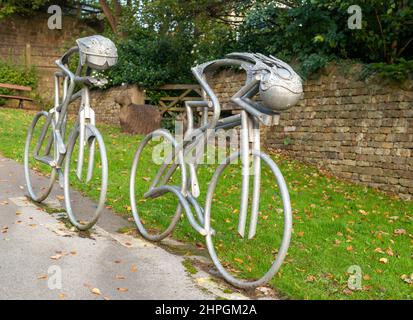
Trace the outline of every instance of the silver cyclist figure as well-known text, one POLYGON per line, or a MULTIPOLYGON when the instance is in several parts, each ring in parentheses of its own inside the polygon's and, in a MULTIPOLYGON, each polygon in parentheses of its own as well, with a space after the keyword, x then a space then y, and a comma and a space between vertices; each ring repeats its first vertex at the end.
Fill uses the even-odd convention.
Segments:
POLYGON ((28 131, 25 148, 24 159, 24 167, 28 193, 30 198, 36 202, 43 202, 50 194, 57 179, 64 190, 64 200, 67 213, 72 224, 81 230, 89 229, 96 223, 103 209, 106 198, 108 179, 108 165, 105 146, 101 134, 95 126, 95 114, 90 103, 90 88, 95 86, 102 87, 108 82, 104 79, 100 79, 92 74, 94 70, 105 70, 114 66, 117 62, 118 57, 116 47, 112 41, 100 35, 96 35, 76 40, 77 45, 68 50, 56 63, 59 70, 54 77, 54 106, 49 112, 43 111, 36 115, 28 131), (96 188, 98 195, 98 205, 93 209, 92 218, 85 218, 85 212, 76 212, 72 205, 73 201, 70 192, 70 183, 84 184, 89 188, 96 188), (66 134, 68 123, 68 109, 71 104, 80 99, 78 117, 70 134, 66 139, 66 134), (45 185, 32 174, 32 169, 40 168, 47 172, 48 181, 45 185), (77 164, 71 162, 73 152, 77 152, 77 164), (75 72, 70 69, 73 64, 77 64, 75 72))
MULTIPOLYGON (((205 238, 208 250, 214 264, 222 276, 233 285, 243 288, 250 288, 265 284, 274 276, 285 259, 290 242, 292 229, 292 214, 289 193, 284 178, 275 162, 260 147, 260 126, 270 126, 276 123, 281 112, 294 106, 302 98, 303 89, 301 79, 288 64, 272 56, 248 53, 232 53, 221 59, 199 65, 191 69, 203 92, 203 101, 189 101, 185 103, 187 118, 187 130, 184 137, 192 137, 180 143, 165 129, 156 130, 144 138, 136 151, 132 167, 130 185, 130 195, 131 207, 138 230, 143 237, 151 241, 160 241, 171 234, 184 212, 191 226, 205 238), (275 258, 271 252, 272 265, 260 278, 248 279, 239 278, 229 271, 218 256, 214 242, 215 230, 211 227, 213 199, 217 185, 226 168, 237 158, 241 158, 242 182, 237 232, 241 238, 254 239, 257 232, 263 166, 267 167, 273 178, 268 180, 278 186, 281 208, 284 216, 282 238, 275 258), (230 155, 216 170, 207 186, 201 186, 199 182, 197 160, 186 161, 187 157, 199 144, 204 143, 216 135, 218 130, 235 128, 241 127, 240 150, 230 155), (221 104, 207 80, 209 74, 220 68, 234 66, 242 68, 246 73, 246 82, 230 100, 242 110, 239 114, 223 117, 221 111, 221 104), (158 231, 151 227, 150 222, 144 217, 141 209, 148 206, 148 202, 160 199, 168 193, 176 198, 176 210, 165 230, 158 231), (173 151, 167 156, 154 176, 149 178, 150 172, 142 166, 144 150, 151 147, 153 140, 160 138, 167 140, 173 147, 173 151), (142 188, 142 180, 136 178, 138 172, 146 173, 145 181, 149 181, 149 187, 143 189, 143 199, 137 200, 137 194, 142 188), (201 206, 199 199, 202 187, 206 188, 205 205, 201 206), (195 128, 194 111, 201 110, 201 121, 195 128), (249 228, 247 233, 248 212, 249 214, 249 228)), ((154 209, 160 218, 166 218, 162 206, 158 204, 154 209)))

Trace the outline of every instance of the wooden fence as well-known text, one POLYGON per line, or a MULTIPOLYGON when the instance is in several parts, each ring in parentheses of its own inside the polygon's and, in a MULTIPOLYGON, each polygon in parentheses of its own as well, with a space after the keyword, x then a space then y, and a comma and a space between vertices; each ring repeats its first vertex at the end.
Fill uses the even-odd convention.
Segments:
POLYGON ((184 111, 184 101, 197 101, 202 100, 202 91, 200 85, 190 84, 170 84, 162 86, 157 90, 168 92, 166 96, 161 97, 159 101, 160 109, 162 115, 169 114, 173 112, 180 112, 184 111))

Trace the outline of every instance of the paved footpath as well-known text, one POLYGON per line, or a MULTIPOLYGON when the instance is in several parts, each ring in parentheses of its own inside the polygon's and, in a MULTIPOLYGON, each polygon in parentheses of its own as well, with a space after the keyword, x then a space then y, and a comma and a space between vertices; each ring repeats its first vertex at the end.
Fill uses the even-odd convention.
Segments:
MULTIPOLYGON (((217 299, 218 297, 230 299, 246 299, 244 295, 228 288, 219 281, 215 281, 210 275, 200 270, 194 275, 189 274, 183 264, 184 258, 170 253, 159 247, 138 238, 117 233, 118 229, 131 223, 106 209, 90 237, 84 237, 61 221, 62 213, 50 214, 27 200, 25 196, 26 190, 22 164, 0 157, 0 299, 217 299)), ((57 208, 61 207, 59 200, 64 191, 57 185, 50 197, 48 205, 57 208)), ((76 205, 80 207, 93 206, 93 202, 76 193, 76 205)), ((39 182, 44 178, 38 176, 39 182)))

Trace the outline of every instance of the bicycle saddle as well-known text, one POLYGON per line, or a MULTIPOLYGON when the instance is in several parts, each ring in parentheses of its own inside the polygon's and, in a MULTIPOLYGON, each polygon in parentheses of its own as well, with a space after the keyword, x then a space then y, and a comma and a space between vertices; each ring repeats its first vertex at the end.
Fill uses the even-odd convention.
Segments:
POLYGON ((94 35, 76 40, 79 50, 80 60, 82 65, 87 64, 91 69, 98 70, 105 70, 113 66, 117 63, 118 58, 117 49, 114 43, 109 39, 99 35, 94 35))

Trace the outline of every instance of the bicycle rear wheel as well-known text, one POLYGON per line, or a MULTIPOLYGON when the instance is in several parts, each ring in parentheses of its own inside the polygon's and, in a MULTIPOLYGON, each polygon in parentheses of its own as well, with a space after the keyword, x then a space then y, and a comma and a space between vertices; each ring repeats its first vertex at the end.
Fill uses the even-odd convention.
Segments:
MULTIPOLYGON (((278 211, 273 208, 280 206, 278 212, 283 214, 283 217, 275 214, 271 216, 260 211, 257 221, 260 226, 268 232, 264 234, 258 234, 251 239, 246 239, 235 233, 236 226, 226 227, 234 220, 234 211, 230 212, 230 216, 223 216, 223 207, 239 200, 239 196, 230 194, 228 190, 236 190, 233 186, 218 186, 219 179, 224 175, 226 181, 233 183, 242 175, 240 166, 238 171, 232 168, 226 171, 230 164, 239 158, 239 152, 231 155, 219 166, 211 180, 207 194, 205 209, 205 228, 207 232, 206 240, 209 253, 216 267, 226 281, 237 287, 244 288, 253 288, 265 284, 276 274, 284 260, 290 243, 292 228, 292 215, 289 194, 284 178, 274 161, 267 155, 259 151, 252 151, 252 155, 261 159, 261 166, 264 186, 260 188, 262 206, 267 210, 278 211), (221 200, 214 197, 215 194, 226 195, 221 207, 221 200), (277 182, 279 192, 275 194, 272 186, 273 181, 277 182), (283 224, 283 229, 280 235, 273 231, 277 227, 283 224), (214 209, 214 219, 210 218, 213 204, 220 207, 214 209), (214 223, 215 235, 210 232, 212 223, 214 223), (214 237, 218 238, 217 247, 214 242, 214 237)), ((248 227, 252 228, 252 221, 248 227)))
POLYGON ((52 125, 51 121, 53 121, 48 112, 43 111, 36 114, 28 130, 25 146, 24 157, 24 168, 27 187, 28 195, 32 200, 39 203, 43 201, 48 197, 52 190, 57 177, 57 172, 55 168, 51 168, 50 165, 44 163, 35 158, 43 157, 45 159, 53 160, 54 154, 54 145, 52 125), (42 145, 39 145, 39 139, 43 136, 43 141, 42 145))
POLYGON ((64 176, 64 194, 66 210, 71 223, 80 230, 87 230, 93 227, 97 222, 104 208, 106 199, 108 180, 108 163, 105 145, 102 136, 96 127, 88 124, 86 127, 86 138, 87 136, 86 146, 80 146, 79 131, 78 125, 72 131, 69 142, 65 161, 64 176), (82 192, 91 191, 96 190, 95 196, 98 200, 98 204, 94 204, 80 202, 81 198, 77 197, 76 193, 72 191, 72 187, 82 192), (79 158, 73 162, 73 154, 81 148, 86 148, 83 161, 79 162, 79 158), (82 169, 78 171, 80 164, 82 169))

